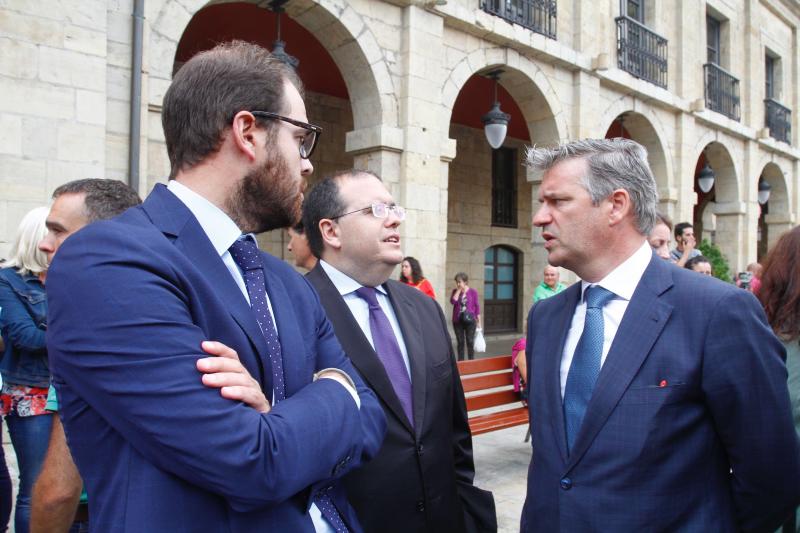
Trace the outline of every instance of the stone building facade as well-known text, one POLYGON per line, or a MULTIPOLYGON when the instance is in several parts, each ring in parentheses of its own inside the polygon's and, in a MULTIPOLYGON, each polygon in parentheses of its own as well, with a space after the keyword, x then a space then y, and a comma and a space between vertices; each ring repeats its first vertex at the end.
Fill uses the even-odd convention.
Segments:
MULTIPOLYGON (((317 176, 345 167, 367 168, 380 174, 410 215, 400 229, 406 254, 419 258, 445 309, 455 272, 464 270, 483 297, 488 330, 519 331, 547 257, 529 220, 537 206, 538 178, 523 167, 524 147, 587 137, 626 136, 646 145, 659 186, 661 209, 676 221, 695 220, 705 236, 718 244, 734 269, 741 269, 795 222, 799 211, 797 117, 800 80, 800 4, 795 0, 429 0, 289 0, 283 19, 285 49, 302 60, 298 71, 308 87, 308 118, 326 129, 313 160, 317 176), (501 68, 498 92, 502 108, 512 115, 503 149, 493 152, 485 140, 480 118, 492 104, 492 84, 484 74, 501 68), (697 176, 708 165, 716 179, 708 194, 698 188, 697 176), (760 180, 771 185, 770 199, 763 208, 757 201, 760 180)), ((29 208, 46 203, 56 185, 84 176, 131 180, 129 156, 138 149, 139 175, 132 178, 143 196, 169 173, 160 120, 161 101, 174 71, 193 53, 233 37, 270 45, 275 36, 275 16, 264 1, 143 0, 142 69, 133 72, 134 0, 9 0, 0 9, 0 256, 5 255, 19 219, 29 208), (140 112, 140 136, 131 142, 131 109, 140 112), (142 83, 141 100, 131 105, 131 84, 138 77, 142 83)), ((285 234, 261 235, 262 247, 283 256, 285 234)))

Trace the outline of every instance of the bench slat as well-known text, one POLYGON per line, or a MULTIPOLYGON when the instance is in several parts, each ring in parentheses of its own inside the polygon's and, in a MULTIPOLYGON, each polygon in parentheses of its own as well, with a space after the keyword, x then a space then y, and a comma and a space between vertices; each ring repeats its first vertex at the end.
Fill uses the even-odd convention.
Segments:
POLYGON ((462 379, 462 386, 465 393, 470 392, 506 386, 513 385, 513 377, 511 372, 491 374, 474 377, 466 377, 462 379))
POLYGON ((472 396, 466 398, 467 410, 472 411, 508 404, 511 404, 519 402, 519 394, 511 390, 505 390, 472 396))
POLYGON ((500 370, 511 370, 511 355, 500 356, 484 358, 472 360, 458 361, 458 369, 461 376, 488 372, 500 370))
POLYGON ((473 435, 477 435, 497 430, 523 425, 528 423, 528 415, 527 408, 521 407, 511 410, 474 417, 469 420, 470 429, 473 435))

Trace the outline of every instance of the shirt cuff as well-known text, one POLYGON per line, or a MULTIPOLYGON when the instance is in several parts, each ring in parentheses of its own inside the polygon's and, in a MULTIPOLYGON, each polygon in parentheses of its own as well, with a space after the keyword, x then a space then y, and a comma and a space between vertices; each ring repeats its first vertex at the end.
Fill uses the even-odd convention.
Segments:
MULTIPOLYGON (((337 368, 332 367, 323 369, 313 375, 313 381, 320 379, 320 374, 327 372, 334 372, 340 375, 347 383, 347 385, 342 384, 351 396, 356 404, 357 407, 360 411, 360 399, 357 392, 355 383, 347 373, 337 368)), ((327 376, 322 376, 323 379, 334 379, 334 378, 327 376)))

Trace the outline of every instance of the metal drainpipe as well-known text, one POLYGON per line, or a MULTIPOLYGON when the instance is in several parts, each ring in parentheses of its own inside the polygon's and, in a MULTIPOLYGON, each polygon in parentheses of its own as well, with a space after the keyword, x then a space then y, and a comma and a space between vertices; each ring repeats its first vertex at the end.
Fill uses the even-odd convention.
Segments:
POLYGON ((143 40, 144 0, 134 0, 133 19, 132 52, 131 103, 130 110, 129 168, 129 178, 128 183, 138 194, 139 190, 139 173, 141 122, 142 74, 143 40))

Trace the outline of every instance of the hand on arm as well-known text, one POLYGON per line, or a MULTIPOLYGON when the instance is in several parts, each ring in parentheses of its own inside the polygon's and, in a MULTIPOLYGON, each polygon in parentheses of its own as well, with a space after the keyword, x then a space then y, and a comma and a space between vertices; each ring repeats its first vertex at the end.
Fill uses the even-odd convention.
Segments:
POLYGON ((202 374, 202 384, 208 387, 220 389, 221 396, 228 399, 241 401, 261 413, 270 413, 271 407, 259 384, 249 373, 239 360, 237 352, 221 342, 205 341, 200 345, 204 351, 213 356, 197 360, 197 368, 202 374))

